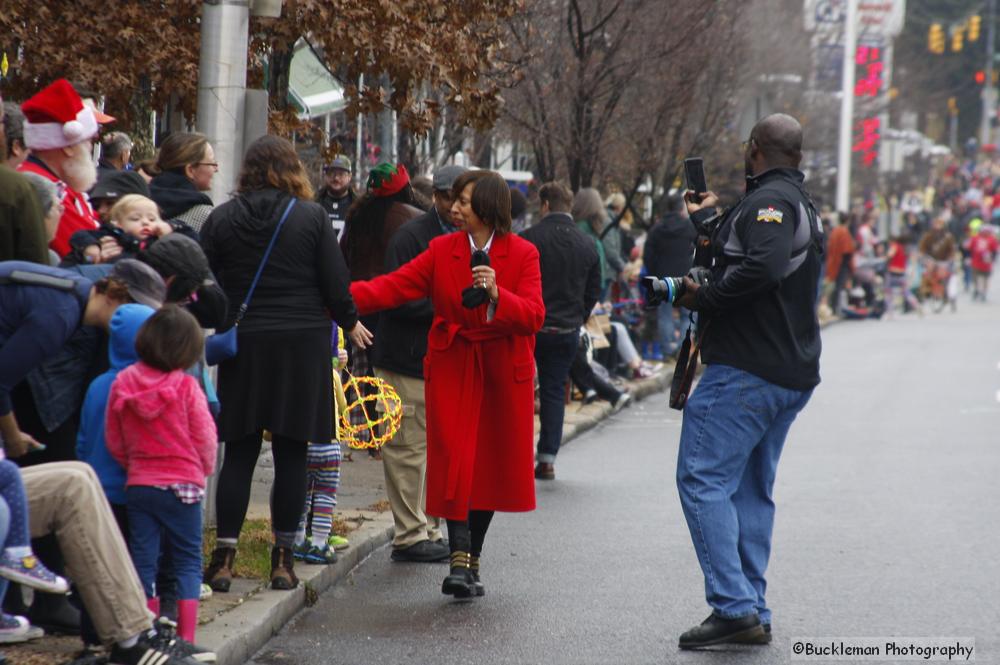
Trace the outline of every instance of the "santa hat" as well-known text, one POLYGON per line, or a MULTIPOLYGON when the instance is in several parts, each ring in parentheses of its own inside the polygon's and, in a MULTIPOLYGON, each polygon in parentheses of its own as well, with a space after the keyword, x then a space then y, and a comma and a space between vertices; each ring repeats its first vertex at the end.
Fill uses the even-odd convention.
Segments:
POLYGON ((394 165, 390 163, 381 163, 370 171, 367 184, 368 191, 377 197, 384 197, 391 196, 404 188, 409 182, 409 175, 403 164, 394 165))
POLYGON ((89 139, 98 133, 98 124, 94 112, 84 104, 81 98, 68 81, 59 79, 23 103, 21 107, 25 117, 23 133, 26 147, 33 150, 48 150, 68 147, 89 139))

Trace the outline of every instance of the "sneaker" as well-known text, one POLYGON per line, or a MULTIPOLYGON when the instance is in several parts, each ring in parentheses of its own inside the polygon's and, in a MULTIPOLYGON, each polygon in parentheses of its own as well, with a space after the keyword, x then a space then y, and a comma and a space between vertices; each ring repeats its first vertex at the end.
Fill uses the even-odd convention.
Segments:
POLYGON ((613 406, 613 412, 617 412, 623 409, 630 403, 631 399, 631 395, 625 391, 616 401, 613 406))
POLYGON ((0 576, 31 588, 55 594, 65 594, 70 590, 67 580, 55 574, 49 570, 33 555, 18 559, 11 557, 5 552, 0 557, 0 576))
POLYGON ((308 549, 304 557, 304 561, 309 564, 328 565, 336 563, 337 557, 334 549, 327 544, 322 547, 311 545, 308 549))
POLYGON ((341 551, 349 548, 350 544, 348 539, 342 536, 333 533, 328 539, 327 543, 337 551, 341 551))
POLYGON ((157 647, 167 649, 199 663, 216 663, 217 655, 211 650, 191 643, 178 637, 176 633, 177 624, 173 621, 166 617, 159 617, 154 625, 155 636, 151 638, 152 644, 157 647))
POLYGON ((45 634, 41 628, 31 625, 26 617, 2 613, 0 616, 0 643, 19 643, 40 638, 45 634))
POLYGON ((299 543, 293 546, 293 555, 295 559, 305 561, 311 546, 311 544, 307 542, 299 543))
POLYGON ((200 585, 199 600, 205 600, 213 596, 213 591, 210 585, 203 583, 200 585))
POLYGON ((444 544, 436 543, 427 540, 423 540, 404 548, 393 549, 391 555, 391 560, 398 562, 433 563, 446 561, 449 559, 450 551, 448 546, 444 544))
POLYGON ((109 661, 118 665, 180 665, 195 665, 200 662, 187 655, 185 651, 180 644, 180 640, 169 642, 163 639, 158 639, 158 632, 154 629, 141 634, 136 643, 131 647, 127 648, 115 643, 110 652, 109 661))

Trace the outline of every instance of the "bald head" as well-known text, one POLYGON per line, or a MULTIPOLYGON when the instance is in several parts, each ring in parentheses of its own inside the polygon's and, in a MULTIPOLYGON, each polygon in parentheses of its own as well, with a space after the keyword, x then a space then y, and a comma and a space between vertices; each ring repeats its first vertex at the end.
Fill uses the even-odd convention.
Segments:
POLYGON ((803 136, 801 124, 795 119, 787 114, 771 114, 759 121, 752 130, 751 137, 767 168, 788 167, 797 168, 801 160, 801 155, 803 136))

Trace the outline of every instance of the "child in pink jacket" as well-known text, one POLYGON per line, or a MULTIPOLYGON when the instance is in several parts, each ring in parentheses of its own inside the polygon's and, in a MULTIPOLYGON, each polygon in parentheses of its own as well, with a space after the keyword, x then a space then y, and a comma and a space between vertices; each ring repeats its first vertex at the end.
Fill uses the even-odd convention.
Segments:
POLYGON ((177 306, 164 306, 141 326, 134 343, 140 361, 119 373, 111 388, 106 415, 106 442, 109 453, 127 469, 126 496, 132 558, 148 599, 150 609, 159 615, 159 603, 155 587, 162 531, 170 546, 178 588, 178 635, 187 641, 194 642, 201 578, 202 502, 206 479, 214 470, 217 448, 216 429, 204 395, 193 377, 185 373, 202 355, 203 337, 199 324, 191 314, 177 306))

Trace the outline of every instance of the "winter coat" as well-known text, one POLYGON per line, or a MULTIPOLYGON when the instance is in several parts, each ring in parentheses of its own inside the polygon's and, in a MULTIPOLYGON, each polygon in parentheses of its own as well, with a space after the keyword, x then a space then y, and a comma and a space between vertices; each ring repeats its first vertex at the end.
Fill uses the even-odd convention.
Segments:
POLYGON ((430 297, 435 312, 424 363, 425 393, 427 408, 427 513, 448 519, 467 520, 469 510, 529 511, 535 509, 533 389, 535 336, 545 318, 538 251, 531 243, 512 234, 494 238, 489 254, 500 294, 492 320, 487 321, 488 304, 470 310, 462 306, 462 290, 472 285, 470 237, 462 231, 432 239, 427 250, 392 273, 350 285, 360 312, 365 313, 397 307, 415 299, 430 297))
POLYGON ((214 472, 217 448, 216 428, 204 394, 193 377, 180 370, 163 372, 140 361, 121 371, 112 384, 106 415, 106 440, 108 453, 128 470, 126 486, 169 486, 175 484, 191 484, 204 488, 206 477, 214 472))
POLYGON ((175 220, 185 223, 195 231, 199 232, 213 209, 213 201, 208 195, 198 190, 192 182, 183 174, 168 171, 154 177, 149 183, 150 197, 160 208, 164 220, 171 221, 175 220))
POLYGON ((111 368, 97 377, 89 386, 82 408, 76 448, 77 458, 93 467, 100 481, 109 502, 115 504, 125 504, 126 469, 110 455, 105 442, 105 414, 112 384, 120 372, 135 363, 138 359, 135 349, 135 338, 141 325, 155 312, 152 308, 139 304, 125 304, 117 308, 110 322, 108 351, 111 368))
MULTIPOLYGON (((249 308, 239 327, 240 333, 331 329, 330 313, 344 330, 351 331, 357 321, 357 313, 348 291, 349 275, 334 232, 322 207, 314 202, 298 200, 281 231, 255 291, 249 308)), ((215 209, 202 230, 201 243, 213 272, 227 295, 230 305, 226 329, 230 327, 247 293, 276 227, 290 199, 288 194, 275 188, 241 194, 215 209)))

